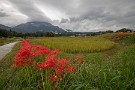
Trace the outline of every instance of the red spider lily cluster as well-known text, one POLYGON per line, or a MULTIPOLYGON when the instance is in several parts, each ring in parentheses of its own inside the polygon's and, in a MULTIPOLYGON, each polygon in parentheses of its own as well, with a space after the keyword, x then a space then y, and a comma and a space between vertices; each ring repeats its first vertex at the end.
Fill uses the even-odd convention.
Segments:
POLYGON ((19 51, 16 56, 16 65, 17 67, 22 66, 30 65, 34 64, 34 61, 32 61, 32 58, 34 58, 40 55, 47 54, 48 54, 52 51, 50 50, 49 49, 39 45, 30 44, 29 41, 30 40, 23 40, 22 43, 22 49, 20 50, 19 51))
MULTIPOLYGON (((53 71, 50 75, 50 80, 51 80, 53 84, 59 81, 64 78, 64 74, 67 73, 71 73, 75 71, 76 71, 76 66, 71 63, 72 62, 72 58, 67 58, 69 59, 63 58, 59 58, 58 55, 60 54, 60 50, 56 49, 55 50, 51 50, 43 46, 39 45, 35 45, 30 43, 29 40, 23 40, 21 44, 22 44, 22 46, 21 51, 20 49, 16 56, 16 63, 15 61, 16 67, 25 66, 32 66, 32 65, 36 67, 36 69, 41 70, 48 70, 48 69, 53 71), (43 62, 39 63, 34 61, 33 58, 37 57, 38 56, 39 56, 42 55, 46 58, 45 59, 43 62)), ((83 58, 83 56, 77 56, 77 59, 79 59, 83 58)), ((79 64, 83 61, 79 60, 76 62, 79 64)))

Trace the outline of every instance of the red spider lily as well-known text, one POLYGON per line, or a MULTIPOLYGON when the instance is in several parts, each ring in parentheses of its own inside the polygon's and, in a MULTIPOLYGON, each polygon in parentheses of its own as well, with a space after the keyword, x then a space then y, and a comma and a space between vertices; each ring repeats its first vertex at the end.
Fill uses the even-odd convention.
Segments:
MULTIPOLYGON (((43 46, 39 45, 30 44, 29 41, 30 40, 23 40, 22 43, 22 49, 20 50, 19 51, 17 55, 16 56, 16 65, 17 67, 22 66, 29 66, 34 64, 35 63, 32 59, 38 56, 42 55, 46 56, 45 58, 46 60, 38 64, 36 64, 36 68, 39 69, 49 70, 47 69, 54 71, 53 73, 55 73, 55 75, 51 75, 50 77, 50 81, 51 80, 53 84, 63 79, 64 77, 64 75, 66 72, 69 73, 76 71, 76 67, 71 65, 73 63, 69 63, 72 61, 72 58, 69 58, 67 59, 63 57, 62 59, 58 59, 58 54, 59 56, 60 50, 58 49, 56 49, 53 51, 43 46)), ((78 60, 77 62, 79 65, 82 61, 83 60, 78 60)), ((83 56, 77 56, 78 59, 83 58, 83 56)))
POLYGON ((55 69, 56 74, 58 77, 62 77, 63 73, 64 75, 65 66, 58 66, 56 70, 55 69))
POLYGON ((79 64, 83 63, 83 60, 77 60, 77 64, 79 64))
POLYGON ((55 62, 51 60, 47 60, 47 61, 40 63, 42 64, 37 64, 36 67, 38 69, 54 69, 56 65, 56 63, 55 62))
POLYGON ((40 55, 47 54, 48 54, 52 51, 47 48, 39 45, 30 44, 29 41, 30 40, 23 40, 22 43, 22 49, 20 50, 19 51, 17 55, 16 56, 16 66, 22 66, 29 65, 31 64, 26 64, 23 62, 29 63, 29 61, 26 62, 26 60, 29 60, 30 58, 34 58, 40 55))
POLYGON ((17 67, 22 66, 30 66, 34 64, 34 61, 30 60, 28 61, 16 61, 16 65, 17 67))
POLYGON ((55 54, 52 53, 51 52, 47 58, 49 60, 51 60, 56 62, 56 58, 57 59, 55 54))
POLYGON ((34 64, 34 61, 31 60, 27 61, 23 61, 19 60, 21 61, 16 61, 15 65, 17 66, 15 67, 24 66, 30 66, 34 64))
POLYGON ((76 71, 76 67, 74 66, 68 66, 67 68, 67 72, 70 73, 74 71, 76 71))
MULTIPOLYGON (((52 51, 47 48, 43 46, 39 45, 32 45, 32 47, 39 51, 49 51, 47 54, 51 52, 52 51)), ((45 54, 46 54, 46 53, 45 52, 45 54)))
POLYGON ((56 66, 56 55, 52 53, 51 52, 47 58, 48 59, 40 64, 37 64, 36 68, 45 69, 50 69, 48 68, 54 69, 56 66))
POLYGON ((68 58, 68 60, 69 62, 73 60, 73 58, 68 58))
POLYGON ((30 44, 29 41, 30 40, 24 40, 21 42, 22 46, 26 46, 30 44))
POLYGON ((24 65, 33 65, 34 63, 34 61, 30 60, 26 62, 24 62, 24 65))
POLYGON ((67 66, 69 62, 65 59, 62 59, 58 60, 58 66, 67 66))
POLYGON ((84 56, 79 55, 75 57, 79 59, 81 58, 84 58, 84 56))
POLYGON ((55 75, 51 75, 50 78, 50 79, 52 83, 53 84, 57 82, 57 78, 59 78, 55 75))
POLYGON ((60 50, 59 49, 55 49, 53 52, 55 55, 60 53, 60 50))
POLYGON ((52 51, 47 48, 39 45, 32 45, 32 50, 31 48, 32 56, 35 57, 45 54, 48 54, 52 51))
POLYGON ((31 54, 33 58, 38 56, 43 55, 50 53, 50 51, 48 50, 38 50, 40 51, 32 52, 31 54))
POLYGON ((23 49, 19 50, 18 54, 16 56, 16 64, 17 68, 19 66, 31 65, 30 62, 32 62, 27 60, 30 58, 31 58, 31 54, 30 50, 31 46, 29 45, 26 46, 21 48, 23 49))

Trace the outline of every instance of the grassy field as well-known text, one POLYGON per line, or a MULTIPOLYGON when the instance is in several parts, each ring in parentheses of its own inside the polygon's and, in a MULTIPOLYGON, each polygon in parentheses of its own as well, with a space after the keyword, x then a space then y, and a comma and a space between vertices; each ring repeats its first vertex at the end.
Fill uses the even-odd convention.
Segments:
POLYGON ((0 38, 0 46, 6 44, 10 43, 15 41, 22 40, 21 38, 0 38))
MULTIPOLYGON (((68 58, 69 57, 73 57, 73 61, 76 61, 76 56, 80 55, 85 57, 83 58, 84 62, 78 67, 77 65, 79 71, 75 73, 67 75, 65 75, 65 79, 60 81, 56 86, 55 84, 55 88, 48 83, 50 82, 46 80, 47 75, 46 74, 46 70, 42 71, 35 70, 34 68, 30 67, 31 68, 24 67, 16 68, 14 64, 15 62, 15 55, 20 48, 21 44, 17 44, 12 50, 4 59, 0 61, 0 86, 1 90, 55 90, 53 89, 62 90, 135 90, 135 51, 134 34, 123 36, 118 36, 115 34, 112 34, 108 35, 102 35, 97 37, 91 38, 81 38, 83 42, 87 41, 87 43, 91 45, 92 44, 88 42, 92 40, 92 43, 96 43, 96 44, 108 42, 115 44, 114 46, 106 50, 99 50, 92 52, 89 53, 87 52, 71 53, 64 51, 61 52, 60 57, 64 57, 68 58), (108 40, 112 40, 114 42, 112 42, 108 40)), ((86 46, 80 42, 79 38, 72 38, 67 42, 66 38, 47 38, 43 39, 44 38, 40 39, 32 40, 31 42, 36 44, 45 45, 45 46, 49 44, 47 43, 51 43, 51 49, 57 48, 55 46, 59 45, 58 44, 58 40, 62 40, 63 43, 67 43, 64 45, 70 45, 71 41, 74 40, 74 42, 78 42, 82 44, 80 45, 86 46), (52 43, 51 42, 56 42, 54 43, 56 44, 52 43), (47 42, 46 44, 44 43, 47 42)), ((43 60, 43 57, 38 57, 34 59, 37 60, 43 60)), ((78 46, 77 49, 79 50, 78 46)))
POLYGON ((51 49, 55 49, 57 48, 64 52, 71 53, 82 53, 95 52, 107 50, 113 48, 113 47, 115 44, 114 42, 110 41, 100 37, 101 38, 95 37, 84 38, 82 37, 77 37, 73 38, 69 37, 60 37, 56 38, 50 38, 36 39, 31 42, 42 45, 47 47, 51 49))

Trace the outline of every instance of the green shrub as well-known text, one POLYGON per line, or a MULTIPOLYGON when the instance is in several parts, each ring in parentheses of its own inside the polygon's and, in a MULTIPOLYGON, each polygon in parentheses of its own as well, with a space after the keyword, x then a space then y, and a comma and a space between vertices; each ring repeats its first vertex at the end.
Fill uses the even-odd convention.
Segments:
POLYGON ((135 34, 132 34, 128 36, 123 39, 128 43, 134 44, 135 42, 135 34))

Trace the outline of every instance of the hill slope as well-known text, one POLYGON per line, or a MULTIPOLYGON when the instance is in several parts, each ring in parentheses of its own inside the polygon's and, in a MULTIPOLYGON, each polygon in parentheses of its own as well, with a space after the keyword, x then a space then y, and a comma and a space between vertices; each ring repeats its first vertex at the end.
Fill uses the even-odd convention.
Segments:
POLYGON ((55 26, 49 23, 45 22, 39 22, 35 21, 33 22, 29 22, 22 24, 16 26, 12 28, 14 30, 18 32, 27 33, 41 32, 52 32, 50 31, 54 32, 61 33, 67 32, 61 28, 60 28, 57 26, 55 26))
POLYGON ((0 29, 4 29, 9 30, 12 28, 1 24, 0 25, 0 29))

